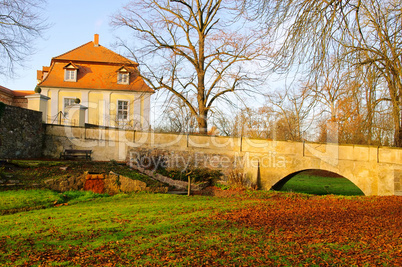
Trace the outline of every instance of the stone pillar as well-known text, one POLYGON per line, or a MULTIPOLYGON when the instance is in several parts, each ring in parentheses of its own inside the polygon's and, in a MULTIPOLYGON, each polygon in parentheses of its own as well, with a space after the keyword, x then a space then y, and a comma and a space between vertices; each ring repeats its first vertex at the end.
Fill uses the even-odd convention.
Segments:
POLYGON ((69 114, 71 114, 71 117, 70 122, 71 122, 73 126, 85 127, 85 113, 88 108, 84 106, 79 104, 76 104, 72 106, 71 107, 69 110, 69 114))
POLYGON ((37 93, 35 94, 26 96, 26 97, 28 100, 28 109, 29 109, 42 112, 42 122, 46 123, 47 121, 47 103, 50 98, 44 95, 37 93))

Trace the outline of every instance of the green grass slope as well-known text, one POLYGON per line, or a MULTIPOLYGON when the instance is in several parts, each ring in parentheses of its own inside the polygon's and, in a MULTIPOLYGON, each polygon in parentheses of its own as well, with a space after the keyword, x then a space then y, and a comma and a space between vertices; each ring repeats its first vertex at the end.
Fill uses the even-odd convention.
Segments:
POLYGON ((340 177, 325 177, 317 175, 311 175, 308 173, 302 173, 297 175, 291 179, 284 185, 280 191, 291 192, 305 193, 309 194, 324 195, 328 194, 341 195, 365 195, 359 188, 346 178, 340 177))

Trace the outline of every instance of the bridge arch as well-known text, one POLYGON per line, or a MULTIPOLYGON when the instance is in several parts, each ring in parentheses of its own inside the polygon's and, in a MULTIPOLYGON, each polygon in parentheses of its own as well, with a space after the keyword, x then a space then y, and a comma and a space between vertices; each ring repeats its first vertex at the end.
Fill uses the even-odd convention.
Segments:
MULTIPOLYGON (((336 179, 346 179, 345 185, 349 185, 347 184, 353 185, 352 188, 354 187, 357 189, 354 191, 359 192, 359 191, 363 194, 365 194, 362 189, 357 185, 350 179, 349 178, 342 175, 337 172, 322 169, 310 168, 308 169, 304 169, 293 172, 288 174, 284 177, 279 179, 276 183, 275 182, 271 188, 272 189, 278 191, 280 191, 286 183, 287 183, 296 176, 297 176, 304 173, 307 175, 322 177, 324 181, 325 178, 324 177, 331 177, 335 180, 336 179)), ((329 190, 329 194, 333 193, 337 193, 338 192, 329 190)), ((331 182, 329 180, 325 180, 329 182, 328 185, 331 185, 331 182)), ((355 192, 352 193, 355 194, 355 192)))
POLYGON ((402 149, 395 149, 353 145, 323 144, 288 142, 276 141, 274 146, 262 149, 258 147, 245 147, 242 151, 249 151, 253 162, 258 162, 258 168, 255 172, 251 167, 244 170, 251 173, 262 189, 269 190, 284 178, 289 179, 294 175, 299 172, 310 169, 316 169, 328 171, 336 173, 346 178, 359 188, 366 196, 377 195, 389 195, 402 194, 402 149))

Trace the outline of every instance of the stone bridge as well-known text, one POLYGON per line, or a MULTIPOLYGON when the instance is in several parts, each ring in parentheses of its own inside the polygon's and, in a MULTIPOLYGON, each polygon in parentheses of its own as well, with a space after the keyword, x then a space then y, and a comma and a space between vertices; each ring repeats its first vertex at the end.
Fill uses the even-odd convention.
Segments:
POLYGON ((251 180, 260 184, 262 188, 267 190, 282 184, 301 171, 310 170, 323 170, 336 173, 348 179, 361 189, 365 195, 402 195, 402 149, 354 145, 322 144, 241 138, 143 132, 102 128, 93 128, 47 125, 44 155, 58 157, 62 149, 93 149, 93 160, 124 160, 137 162, 142 160, 152 165, 163 164, 167 167, 173 167, 184 168, 190 165, 194 166, 220 169, 227 174, 235 170, 245 173, 251 180))
POLYGON ((261 178, 261 183, 264 188, 279 187, 281 186, 298 173, 307 170, 324 170, 336 173, 348 179, 361 189, 365 195, 402 195, 402 149, 384 148, 369 146, 326 144, 307 143, 297 142, 273 142, 271 147, 257 149, 253 149, 256 143, 265 143, 258 140, 253 140, 253 144, 249 148, 246 144, 245 150, 253 151, 255 157, 259 159, 259 169, 257 175, 261 178))

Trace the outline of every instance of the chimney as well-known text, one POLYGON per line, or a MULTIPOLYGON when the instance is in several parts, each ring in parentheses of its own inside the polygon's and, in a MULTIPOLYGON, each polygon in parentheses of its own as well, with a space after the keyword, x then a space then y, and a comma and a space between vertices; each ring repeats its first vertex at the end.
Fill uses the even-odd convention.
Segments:
POLYGON ((99 46, 99 34, 94 34, 94 46, 97 47, 99 46))

